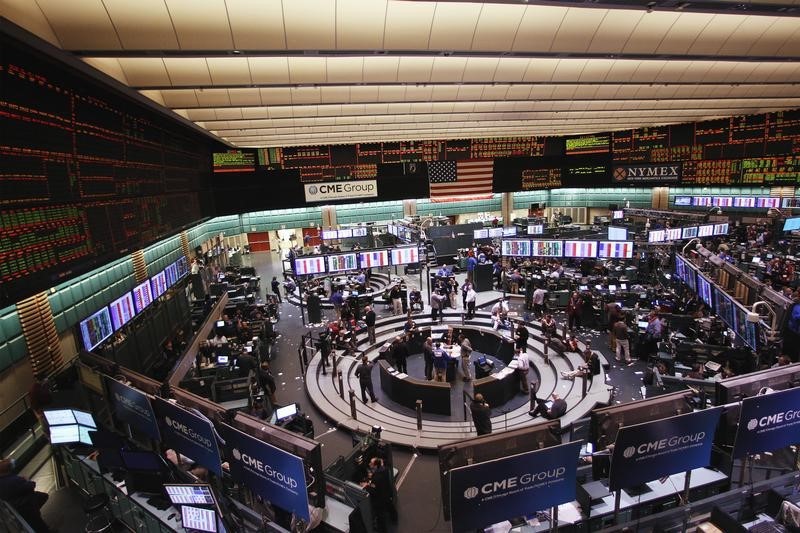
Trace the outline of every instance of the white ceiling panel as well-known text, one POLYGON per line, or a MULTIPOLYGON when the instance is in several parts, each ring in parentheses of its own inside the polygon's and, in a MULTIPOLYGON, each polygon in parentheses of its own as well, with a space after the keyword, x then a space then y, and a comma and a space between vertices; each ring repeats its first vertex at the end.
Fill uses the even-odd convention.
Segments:
MULTIPOLYGON (((199 106, 194 88, 178 90, 162 91, 162 96, 166 105, 173 108, 191 108, 199 106)), ((202 120, 202 118, 198 119, 193 118, 193 120, 202 120)))
POLYGON ((239 88, 228 90, 230 102, 232 106, 257 106, 261 105, 261 97, 259 89, 255 88, 239 88))
POLYGON ((139 92, 145 97, 150 99, 162 106, 167 106, 167 105, 164 99, 161 91, 157 90, 143 90, 139 92))
POLYGON ((551 50, 555 51, 578 52, 583 52, 587 51, 596 32, 608 12, 601 9, 591 9, 569 8, 553 40, 551 50))
POLYGON ((588 62, 586 59, 579 59, 567 60, 563 59, 558 61, 558 63, 552 75, 551 81, 558 82, 566 82, 578 80, 588 62))
POLYGON ((291 103, 291 89, 287 88, 260 88, 259 92, 261 96, 261 101, 263 105, 278 105, 291 103))
POLYGON ((427 49, 435 7, 435 2, 402 2, 392 1, 387 4, 384 41, 384 47, 389 50, 420 50, 427 49))
POLYGON ((198 105, 202 107, 218 107, 220 106, 224 107, 232 105, 231 104, 227 89, 196 89, 196 94, 198 105))
POLYGON ((559 64, 560 59, 544 58, 530 59, 529 64, 524 76, 523 81, 528 82, 533 82, 550 81, 555 71, 559 64))
POLYGON ((290 57, 288 61, 290 80, 291 83, 323 83, 327 81, 326 76, 326 58, 322 57, 290 57))
MULTIPOLYGON (((358 83, 363 81, 364 77, 364 57, 328 57, 326 60, 326 78, 329 83, 358 83)), ((398 58, 392 58, 396 62, 398 58)))
POLYGON ((434 63, 434 59, 447 59, 445 58, 421 57, 415 57, 403 56, 399 58, 397 77, 397 82, 426 82, 430 81, 434 63))
POLYGON ((430 79, 432 83, 441 82, 458 82, 462 81, 467 61, 467 57, 435 57, 430 79))
POLYGON ((286 48, 286 41, 284 29, 282 4, 281 0, 226 0, 226 4, 233 42, 233 48, 241 50, 281 50, 286 48))
POLYGON ((437 2, 428 44, 428 48, 434 50, 470 50, 478 20, 483 5, 479 3, 437 2))
POLYGON ((513 46, 513 51, 549 51, 552 46, 552 42, 568 10, 567 8, 559 7, 540 6, 527 6, 521 23, 516 34, 513 46))
POLYGON ((164 58, 163 61, 166 67, 170 79, 173 86, 211 85, 212 81, 206 60, 205 58, 164 58))
POLYGON ((210 57, 207 60, 207 64, 213 85, 248 85, 252 84, 249 65, 246 57, 230 57, 226 58, 210 57))
POLYGON ((299 87, 291 90, 291 94, 292 104, 316 104, 321 103, 321 89, 318 87, 299 87))
POLYGON ((730 15, 716 14, 707 26, 705 26, 689 49, 687 53, 701 55, 718 53, 727 40, 737 34, 740 28, 745 21, 745 17, 734 15, 730 15))
POLYGON ((463 72, 462 82, 477 82, 493 80, 499 62, 499 58, 480 58, 472 57, 468 59, 463 72))
POLYGON ((398 76, 400 57, 384 56, 367 56, 363 58, 363 77, 358 78, 358 80, 373 83, 393 83, 398 81, 398 76))
POLYGON ((714 17, 714 14, 694 13, 681 13, 672 25, 657 49, 657 53, 666 54, 686 54, 696 41, 701 33, 710 23, 714 17))
POLYGON ((387 0, 373 0, 366 2, 359 0, 336 0, 336 48, 343 50, 377 50, 383 48, 385 20, 387 5, 387 0))
POLYGON ((747 55, 755 42, 757 42, 761 37, 776 21, 776 17, 754 16, 746 16, 736 32, 732 33, 722 46, 717 53, 720 55, 747 55))
POLYGON ((172 82, 162 59, 158 58, 120 58, 116 61, 124 73, 128 84, 135 87, 160 86, 164 87, 172 85, 172 82))
POLYGON ((248 57, 248 63, 251 77, 254 84, 286 84, 290 83, 290 79, 288 62, 288 58, 284 57, 248 57))
POLYGON ((46 16, 37 3, 30 0, 2 0, 2 16, 57 47, 61 46, 58 38, 46 16))
POLYGON ((127 79, 127 77, 120 63, 119 59, 115 58, 96 58, 88 57, 82 59, 89 65, 126 85, 131 85, 127 79))
POLYGON ((525 10, 524 6, 504 4, 484 4, 482 11, 481 11, 472 43, 472 50, 493 51, 502 51, 509 50, 513 44, 517 29, 521 23, 525 10))
POLYGON ((104 5, 120 38, 123 49, 132 50, 170 50, 178 48, 178 42, 172 22, 164 0, 138 0, 134 2, 127 0, 103 0, 104 5))
POLYGON ((679 18, 680 14, 676 13, 662 12, 651 12, 644 15, 640 20, 632 34, 630 35, 623 48, 623 52, 628 53, 654 53, 661 44, 662 40, 676 20, 679 18))
MULTIPOLYGON (((749 55, 764 56, 776 55, 788 42, 792 41, 793 35, 796 38, 800 25, 797 18, 785 18, 781 17, 776 20, 761 36, 753 45, 749 51, 749 55)), ((800 43, 794 39, 794 48, 792 54, 797 55, 798 51, 797 47, 800 43)))
POLYGON ((335 15, 336 3, 328 0, 287 0, 282 3, 287 44, 287 48, 291 50, 332 50, 336 48, 336 38, 335 15))
POLYGON ((38 4, 62 47, 71 50, 119 49, 121 44, 108 14, 100 0, 87 0, 80 2, 70 2, 62 0, 39 0, 30 3, 33 10, 38 4))
POLYGON ((337 103, 350 101, 350 87, 321 87, 321 103, 337 103))
POLYGON ((642 17, 646 15, 645 11, 639 10, 635 11, 631 10, 607 10, 603 19, 592 37, 587 52, 604 53, 621 52, 625 43, 633 32, 642 17))
POLYGON ((165 0, 177 36, 180 49, 185 50, 233 50, 233 42, 225 3, 217 0, 165 0))

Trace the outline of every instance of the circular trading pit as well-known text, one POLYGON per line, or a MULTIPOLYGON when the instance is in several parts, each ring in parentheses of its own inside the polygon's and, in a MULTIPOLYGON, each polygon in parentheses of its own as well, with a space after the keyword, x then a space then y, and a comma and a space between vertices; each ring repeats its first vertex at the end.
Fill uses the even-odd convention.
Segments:
MULTIPOLYGON (((510 337, 492 329, 490 313, 480 311, 473 319, 465 320, 460 312, 447 311, 441 325, 432 323, 428 314, 413 317, 421 333, 429 332, 435 337, 453 328, 454 333, 463 331, 473 344, 474 358, 494 346, 498 352, 484 355, 495 363, 495 370, 489 375, 464 384, 458 371, 453 381, 446 383, 445 393, 449 393, 449 414, 435 411, 437 406, 429 405, 422 413, 420 430, 417 421, 413 395, 444 384, 432 385, 424 377, 422 356, 412 349, 408 364, 408 376, 414 375, 411 384, 400 383, 402 392, 384 390, 384 386, 397 387, 398 379, 409 381, 405 376, 390 375, 387 362, 381 357, 387 343, 403 333, 404 317, 383 318, 376 325, 376 344, 368 344, 366 332, 358 335, 358 357, 344 354, 344 350, 336 350, 323 374, 321 354, 317 350, 307 365, 305 385, 310 399, 321 412, 340 427, 359 432, 368 432, 374 425, 383 427, 382 438, 395 444, 416 448, 435 449, 440 445, 476 435, 469 410, 464 403, 464 390, 469 394, 494 390, 494 394, 511 394, 503 404, 494 404, 487 398, 492 408, 493 431, 516 428, 532 424, 542 419, 529 416, 530 406, 528 396, 517 393, 520 384, 516 375, 507 376, 506 366, 514 349, 510 337), (359 379, 354 375, 362 354, 374 363, 372 378, 378 402, 361 402, 359 379), (355 392, 355 417, 351 413, 350 390, 355 392), (340 390, 337 371, 341 371, 344 391, 340 390)), ((587 381, 585 397, 583 393, 583 378, 565 379, 561 372, 571 372, 584 362, 578 352, 560 352, 552 345, 546 349, 539 322, 524 322, 530 333, 527 348, 531 369, 529 380, 539 382, 537 397, 544 400, 554 392, 567 401, 569 411, 560 419, 564 431, 576 420, 585 417, 594 406, 610 402, 610 391, 605 381, 605 369, 608 365, 601 356, 601 374, 587 381)), ((442 396, 440 390, 427 400, 435 404, 442 396)))
MULTIPOLYGON (((366 291, 357 293, 359 298, 371 298, 377 301, 381 301, 383 294, 393 283, 390 274, 386 273, 373 271, 370 275, 366 283, 366 291)), ((305 282, 310 283, 318 282, 320 287, 324 287, 326 278, 331 279, 330 288, 342 287, 347 292, 345 296, 349 298, 351 290, 356 284, 352 280, 356 277, 337 274, 335 275, 327 275, 317 276, 305 282)), ((299 285, 292 293, 287 296, 287 301, 298 306, 305 306, 305 301, 301 299, 299 285)), ((322 308, 332 308, 333 306, 330 300, 330 291, 320 297, 322 308)))

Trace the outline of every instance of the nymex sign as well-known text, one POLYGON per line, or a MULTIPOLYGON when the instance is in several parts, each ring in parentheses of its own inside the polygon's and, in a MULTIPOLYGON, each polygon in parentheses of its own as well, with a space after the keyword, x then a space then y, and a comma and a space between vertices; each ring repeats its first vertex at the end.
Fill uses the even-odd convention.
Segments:
POLYGON ((647 164, 633 165, 615 166, 613 170, 613 178, 615 182, 622 183, 676 183, 680 181, 682 168, 681 163, 673 163, 669 164, 647 164))

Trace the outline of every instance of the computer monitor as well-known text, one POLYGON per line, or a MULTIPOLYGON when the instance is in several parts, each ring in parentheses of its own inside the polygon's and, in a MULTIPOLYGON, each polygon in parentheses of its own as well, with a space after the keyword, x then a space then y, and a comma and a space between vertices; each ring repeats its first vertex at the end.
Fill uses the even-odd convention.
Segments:
POLYGON ((93 417, 90 413, 76 410, 72 410, 74 416, 77 423, 81 425, 86 426, 92 429, 96 429, 97 427, 96 423, 93 417))
POLYGON ((182 526, 188 531, 194 531, 218 533, 216 512, 214 510, 195 507, 187 505, 182 505, 181 510, 182 526))
POLYGON ((609 291, 611 292, 615 292, 617 290, 617 286, 615 285, 609 285, 609 291))
POLYGON ((220 328, 224 328, 225 326, 225 321, 223 320, 218 320, 215 325, 216 327, 220 328))
POLYGON ((298 413, 298 404, 294 403, 283 407, 278 408, 275 413, 276 417, 276 421, 279 422, 295 415, 298 413))
POLYGON ((752 259, 752 263, 759 263, 761 262, 761 258, 757 256, 754 256, 752 259))
POLYGON ((94 431, 90 430, 88 433, 91 440, 91 444, 98 448, 114 449, 118 450, 124 448, 126 443, 122 437, 114 433, 103 430, 98 430, 94 431))
POLYGON ((230 360, 229 356, 225 355, 218 355, 217 358, 217 364, 220 365, 228 365, 230 361, 230 360))
POLYGON ((92 430, 91 428, 84 426, 80 425, 78 426, 79 432, 79 442, 88 446, 91 446, 92 444, 91 438, 89 434, 92 430))
POLYGON ((185 504, 206 505, 215 505, 215 500, 211 490, 210 486, 201 484, 165 484, 164 487, 166 494, 172 504, 181 505, 185 504))
POLYGON ((244 346, 244 351, 247 353, 251 353, 253 348, 252 346, 244 346))
POLYGON ((627 290, 627 284, 623 283, 621 283, 620 286, 621 290, 627 290))
POLYGON ((608 241, 623 241, 627 240, 627 228, 610 226, 608 228, 608 241))
POLYGON ((165 464, 163 459, 157 454, 152 452, 132 451, 123 450, 121 453, 123 463, 127 469, 141 471, 160 471, 164 470, 165 464))
POLYGON ((71 425, 51 426, 50 429, 50 441, 52 445, 61 444, 66 444, 79 442, 79 427, 76 423, 71 425))
POLYGON ((587 285, 580 285, 579 288, 580 291, 587 291, 589 290, 587 285))
POLYGON ((48 410, 43 412, 49 426, 65 425, 72 424, 78 424, 72 409, 61 409, 57 410, 48 410))

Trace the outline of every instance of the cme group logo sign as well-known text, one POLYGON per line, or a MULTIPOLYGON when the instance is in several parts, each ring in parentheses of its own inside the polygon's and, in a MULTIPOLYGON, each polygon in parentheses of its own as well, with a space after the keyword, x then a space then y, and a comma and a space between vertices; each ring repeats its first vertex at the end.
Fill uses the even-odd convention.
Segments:
POLYGON ((750 419, 747 423, 747 429, 751 431, 772 431, 776 429, 794 425, 800 423, 800 409, 793 409, 777 412, 757 418, 750 419))
POLYGON ((357 180, 355 181, 327 182, 305 185, 304 188, 306 201, 312 202, 369 197, 378 197, 377 180, 357 180))
POLYGON ((318 190, 317 186, 313 185, 312 185, 308 187, 308 193, 313 195, 317 195, 318 194, 318 190))
POLYGON ((477 487, 473 486, 472 487, 468 487, 464 492, 464 498, 469 499, 473 499, 478 496, 480 491, 477 487))
POLYGON ((214 443, 206 437, 198 433, 192 428, 183 423, 168 416, 165 416, 164 420, 167 427, 175 431, 183 437, 194 443, 204 447, 211 450, 214 443))
POLYGON ((747 424, 747 429, 751 431, 755 430, 758 426, 758 420, 756 419, 751 419, 747 424))
POLYGON ((240 451, 236 448, 235 447, 232 451, 232 454, 235 460, 240 461, 242 457, 242 455, 240 451))
POLYGON ((636 452, 636 448, 632 446, 629 447, 628 447, 624 450, 623 454, 625 458, 629 459, 634 456, 636 452))

